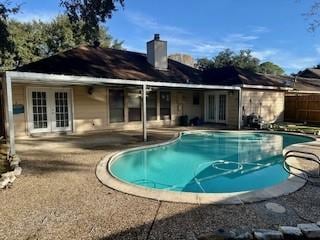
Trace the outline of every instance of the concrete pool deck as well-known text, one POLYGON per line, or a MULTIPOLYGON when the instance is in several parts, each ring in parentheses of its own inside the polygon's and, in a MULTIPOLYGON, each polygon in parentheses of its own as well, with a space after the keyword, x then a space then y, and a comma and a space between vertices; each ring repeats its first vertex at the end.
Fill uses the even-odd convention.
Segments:
MULTIPOLYGON (((36 139, 20 139, 17 143, 18 152, 22 160, 23 173, 10 189, 0 191, 0 199, 1 203, 0 212, 0 239, 185 239, 191 231, 197 235, 221 228, 229 229, 238 228, 277 228, 278 224, 289 225, 311 221, 320 221, 320 194, 319 187, 308 184, 298 191, 289 195, 262 202, 249 204, 220 206, 214 205, 196 205, 176 203, 161 202, 133 196, 113 190, 101 184, 95 176, 95 168, 99 161, 106 155, 129 147, 142 146, 141 132, 107 132, 85 136, 71 136, 36 139), (269 211, 264 205, 268 202, 278 203, 287 210, 282 214, 269 211)), ((170 138, 182 128, 161 130, 157 129, 151 131, 150 143, 161 142, 170 138)), ((310 144, 310 149, 320 154, 320 148, 318 144, 310 144)))

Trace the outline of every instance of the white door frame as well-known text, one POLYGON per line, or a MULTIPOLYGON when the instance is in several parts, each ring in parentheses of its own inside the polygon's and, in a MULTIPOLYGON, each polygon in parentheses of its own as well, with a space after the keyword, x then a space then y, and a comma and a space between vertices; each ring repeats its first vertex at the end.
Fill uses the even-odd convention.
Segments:
POLYGON ((72 88, 56 87, 26 87, 26 96, 27 126, 28 132, 32 134, 35 133, 41 133, 62 132, 67 132, 73 130, 73 121, 74 123, 73 114, 73 93, 72 88), (32 94, 31 94, 33 90, 39 91, 43 91, 47 93, 47 122, 48 120, 47 128, 34 129, 33 124, 33 111, 32 94), (54 93, 57 91, 64 92, 68 92, 68 102, 69 126, 65 128, 59 128, 55 127, 55 104, 54 93))
POLYGON ((204 114, 205 122, 218 123, 227 123, 228 115, 228 92, 226 91, 206 91, 204 94, 205 99, 204 102, 204 114), (219 96, 221 95, 225 95, 226 97, 226 99, 225 120, 219 120, 219 96), (209 96, 214 96, 215 114, 215 119, 209 119, 208 116, 208 110, 209 106, 208 99, 209 96))

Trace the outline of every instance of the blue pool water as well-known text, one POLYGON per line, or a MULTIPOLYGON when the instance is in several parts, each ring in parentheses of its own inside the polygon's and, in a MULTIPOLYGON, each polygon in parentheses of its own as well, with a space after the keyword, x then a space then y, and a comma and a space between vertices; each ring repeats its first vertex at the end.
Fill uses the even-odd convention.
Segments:
POLYGON ((289 145, 297 143, 312 141, 312 139, 308 137, 285 134, 246 132, 208 132, 184 133, 179 140, 174 143, 168 145, 124 153, 112 162, 109 169, 113 175, 123 181, 142 186, 152 188, 186 192, 207 193, 223 193, 253 190, 267 187, 278 184, 284 181, 288 178, 288 173, 285 172, 282 166, 283 161, 282 150, 289 145))

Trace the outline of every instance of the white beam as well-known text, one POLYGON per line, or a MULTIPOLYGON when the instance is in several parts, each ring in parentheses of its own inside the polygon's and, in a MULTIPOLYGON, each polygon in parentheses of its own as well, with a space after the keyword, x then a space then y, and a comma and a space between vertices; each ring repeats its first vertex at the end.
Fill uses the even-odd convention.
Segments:
POLYGON ((4 96, 5 96, 6 122, 7 128, 6 132, 7 136, 7 140, 9 140, 10 151, 9 153, 11 156, 16 154, 15 145, 15 134, 14 127, 13 108, 12 89, 12 85, 10 76, 6 73, 4 75, 4 82, 3 80, 5 93, 4 96))
POLYGON ((147 139, 147 105, 146 100, 147 102, 146 95, 146 89, 147 87, 144 83, 142 91, 143 112, 143 122, 142 120, 143 126, 143 139, 146 143, 147 139))
POLYGON ((34 73, 26 72, 18 72, 10 71, 6 73, 9 74, 12 79, 13 83, 27 83, 44 84, 48 84, 55 85, 53 84, 85 85, 99 85, 108 84, 129 85, 142 86, 145 84, 151 87, 167 87, 178 88, 201 89, 224 90, 238 90, 241 88, 238 86, 226 86, 214 85, 192 84, 182 83, 162 82, 148 81, 134 80, 118 79, 100 78, 80 76, 63 75, 53 74, 34 73))

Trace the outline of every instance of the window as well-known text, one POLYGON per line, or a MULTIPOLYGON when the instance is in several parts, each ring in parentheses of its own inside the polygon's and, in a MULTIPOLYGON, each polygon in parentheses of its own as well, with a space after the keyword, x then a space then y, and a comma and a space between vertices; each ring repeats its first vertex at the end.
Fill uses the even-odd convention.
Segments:
POLYGON ((128 113, 129 121, 141 121, 141 95, 140 91, 130 91, 132 92, 128 92, 128 113))
POLYGON ((147 98, 147 120, 157 120, 157 93, 156 91, 152 91, 148 93, 147 98))
POLYGON ((171 96, 170 92, 160 92, 160 118, 162 119, 169 118, 170 120, 171 116, 171 96))
POLYGON ((109 92, 109 100, 110 118, 110 123, 121 122, 125 121, 124 120, 124 91, 122 90, 114 89, 110 89, 109 92))
POLYGON ((199 105, 200 103, 200 96, 199 92, 194 92, 193 95, 193 105, 199 105))

